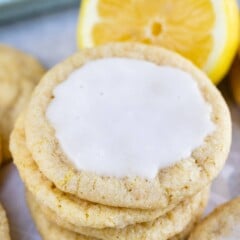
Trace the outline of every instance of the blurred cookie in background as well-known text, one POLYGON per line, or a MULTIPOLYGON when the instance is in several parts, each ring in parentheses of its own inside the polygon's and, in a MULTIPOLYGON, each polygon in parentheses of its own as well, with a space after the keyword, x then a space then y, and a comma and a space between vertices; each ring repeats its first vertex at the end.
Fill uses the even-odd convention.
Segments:
POLYGON ((189 240, 220 240, 227 239, 231 240, 240 239, 240 197, 238 197, 222 205, 217 208, 198 225, 192 233, 189 240))
POLYGON ((8 222, 7 217, 5 211, 1 205, 0 203, 0 239, 3 240, 10 240, 10 236, 8 222))
POLYGON ((9 161, 11 159, 11 155, 9 151, 9 137, 14 124, 16 118, 19 113, 25 106, 28 101, 35 86, 43 75, 45 71, 42 65, 35 59, 27 54, 15 49, 5 45, 0 44, 0 130, 2 138, 2 161, 5 162, 9 161))

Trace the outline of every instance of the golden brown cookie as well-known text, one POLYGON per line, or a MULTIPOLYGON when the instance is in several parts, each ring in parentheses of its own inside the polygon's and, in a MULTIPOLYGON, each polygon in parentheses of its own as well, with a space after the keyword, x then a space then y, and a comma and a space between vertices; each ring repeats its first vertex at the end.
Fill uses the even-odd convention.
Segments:
MULTIPOLYGON (((47 217, 41 210, 41 206, 36 202, 32 195, 28 193, 26 197, 32 216, 39 231, 43 239, 50 240, 97 240, 96 238, 90 237, 89 237, 73 232, 61 227, 58 225, 54 223, 49 219, 47 217)), ((184 240, 188 236, 190 231, 200 216, 196 216, 186 227, 182 232, 175 236, 174 236, 168 240, 184 240)), ((160 236, 156 236, 158 240, 160 239, 162 240, 163 239, 158 237, 160 236)))
POLYGON ((240 197, 233 200, 222 205, 217 208, 198 225, 196 227, 193 231, 189 239, 190 240, 240 240, 240 197))
POLYGON ((0 203, 0 239, 3 240, 10 240, 10 235, 8 223, 7 217, 5 212, 3 208, 0 203))
POLYGON ((77 53, 62 63, 50 70, 44 77, 34 93, 26 113, 25 129, 27 146, 37 164, 44 175, 54 183, 57 187, 63 191, 77 196, 82 199, 111 206, 118 206, 130 208, 153 209, 159 208, 164 209, 171 204, 176 205, 184 199, 195 194, 208 184, 215 178, 222 168, 228 155, 231 139, 231 124, 229 112, 226 104, 220 93, 204 74, 190 62, 177 54, 161 48, 134 43, 124 43, 126 44, 115 43, 91 49, 87 49, 77 53), (121 57, 137 59, 143 59, 159 65, 164 65, 176 67, 191 74, 195 80, 206 102, 210 104, 212 108, 212 113, 211 117, 216 126, 215 131, 205 138, 204 143, 192 152, 191 157, 185 159, 170 167, 164 169, 160 169, 158 175, 151 182, 140 177, 130 178, 103 177, 96 174, 83 171, 76 171, 63 151, 60 147, 55 135, 55 131, 47 119, 45 114, 50 102, 52 98, 53 90, 57 85, 65 80, 69 74, 89 61, 96 59, 108 57, 121 57))
POLYGON ((9 136, 14 124, 16 118, 20 111, 22 111, 28 102, 31 95, 33 89, 40 79, 44 73, 44 69, 37 60, 27 54, 15 49, 1 44, 0 47, 0 131, 2 135, 3 151, 3 161, 8 161, 11 157, 9 150, 9 136))

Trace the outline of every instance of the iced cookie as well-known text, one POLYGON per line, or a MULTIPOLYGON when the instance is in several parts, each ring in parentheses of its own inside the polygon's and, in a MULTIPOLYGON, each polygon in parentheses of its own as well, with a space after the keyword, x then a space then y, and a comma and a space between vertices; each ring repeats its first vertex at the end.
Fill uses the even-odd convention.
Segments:
POLYGON ((148 210, 121 208, 114 207, 88 202, 75 197, 73 195, 64 193, 55 187, 53 183, 48 180, 39 170, 25 144, 25 136, 23 127, 24 119, 24 115, 21 115, 17 121, 11 137, 11 149, 15 163, 24 182, 27 188, 45 208, 50 210, 62 220, 70 223, 76 227, 90 227, 97 228, 116 227, 121 228, 130 224, 151 221, 166 213, 175 207, 171 204, 164 209, 148 210))
MULTIPOLYGON (((32 196, 32 195, 28 193, 26 197, 27 199, 28 205, 36 225, 40 233, 44 240, 67 240, 65 239, 72 240, 98 240, 95 238, 89 237, 82 235, 76 233, 63 228, 58 225, 54 223, 49 219, 46 216, 41 210, 40 206, 35 200, 32 196)), ((188 236, 189 232, 195 224, 199 217, 199 216, 194 219, 193 219, 182 232, 175 236, 169 239, 174 240, 182 240, 186 239, 186 236, 188 236)), ((165 238, 159 238, 159 236, 155 236, 158 237, 155 239, 159 240, 159 239, 163 240, 165 238)))
POLYGON ((239 197, 221 206, 216 209, 199 224, 192 233, 189 239, 190 240, 240 240, 240 197, 239 197))
POLYGON ((3 208, 0 203, 0 239, 3 240, 10 240, 10 235, 8 223, 7 217, 5 212, 3 208))
POLYGON ((9 144, 9 136, 14 124, 16 118, 20 111, 22 111, 28 102, 31 95, 33 89, 38 82, 42 76, 44 72, 43 68, 37 60, 28 55, 13 48, 4 45, 0 45, 0 131, 2 135, 3 149, 3 161, 8 161, 11 157, 8 146, 9 144))
POLYGON ((82 51, 74 55, 48 72, 38 86, 31 100, 26 114, 25 129, 27 146, 39 168, 57 187, 63 191, 77 196, 82 199, 111 206, 147 209, 165 208, 170 205, 176 205, 184 199, 193 195, 198 192, 212 181, 222 168, 228 155, 231 139, 231 125, 229 112, 225 102, 220 93, 204 74, 191 63, 177 54, 161 48, 132 43, 120 44, 116 43, 82 51))

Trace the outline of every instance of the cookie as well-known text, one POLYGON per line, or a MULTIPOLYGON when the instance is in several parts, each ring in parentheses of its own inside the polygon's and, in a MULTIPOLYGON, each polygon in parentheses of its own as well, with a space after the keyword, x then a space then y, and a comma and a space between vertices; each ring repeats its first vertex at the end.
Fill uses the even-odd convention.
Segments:
POLYGON ((43 213, 39 209, 39 205, 35 202, 33 198, 32 198, 27 195, 26 199, 33 219, 35 222, 37 228, 43 240, 97 240, 97 239, 81 235, 64 229, 49 221, 43 213))
MULTIPOLYGON (((112 239, 110 240, 119 239, 129 239, 127 240, 136 239, 146 239, 150 240, 159 239, 167 239, 181 232, 186 228, 188 224, 197 219, 201 216, 206 205, 208 198, 208 188, 206 190, 198 194, 191 199, 187 201, 185 201, 174 209, 163 216, 151 222, 139 224, 130 225, 125 228, 110 228, 98 229, 82 227, 75 226, 63 221, 60 217, 44 207, 40 202, 39 204, 39 208, 45 215, 49 220, 56 223, 63 228, 65 228, 70 231, 77 232, 84 235, 98 238, 103 239, 112 239)), ((27 196, 31 198, 30 202, 34 202, 31 193, 27 196)))
POLYGON ((40 79, 44 73, 44 70, 40 63, 32 57, 20 51, 10 47, 4 45, 0 45, 0 131, 2 135, 3 149, 3 161, 8 161, 11 157, 9 150, 9 139, 10 133, 13 128, 14 123, 16 118, 20 111, 22 111, 28 102, 31 95, 33 89, 40 79))
POLYGON ((10 240, 10 235, 8 223, 7 217, 5 212, 3 208, 0 203, 0 239, 9 240, 10 240))
POLYGON ((98 228, 115 227, 122 228, 128 225, 143 222, 151 221, 164 214, 175 207, 171 205, 164 209, 150 210, 133 209, 112 207, 85 201, 77 198, 70 194, 65 193, 56 188, 53 183, 46 178, 39 170, 30 153, 26 147, 25 140, 25 135, 23 127, 24 119, 24 115, 21 115, 16 122, 14 130, 11 137, 11 150, 14 158, 14 162, 18 169, 21 177, 26 185, 27 188, 45 208, 50 209, 55 214, 59 216, 63 221, 68 222, 77 227, 83 227, 81 226, 98 228))
POLYGON ((172 240, 186 240, 190 234, 193 228, 197 225, 201 218, 201 216, 198 217, 192 221, 186 226, 184 230, 175 236, 170 238, 172 240))
POLYGON ((190 240, 236 240, 240 239, 240 197, 233 200, 222 205, 217 208, 198 225, 196 227, 193 231, 189 239, 190 240))
POLYGON ((126 44, 115 43, 91 49, 87 49, 77 53, 62 63, 50 70, 44 77, 34 93, 27 110, 25 124, 26 140, 27 146, 38 166, 40 170, 49 179, 60 189, 65 192, 75 195, 82 199, 110 206, 131 208, 150 209, 165 208, 170 205, 176 205, 184 199, 189 197, 200 191, 203 187, 209 184, 217 175, 222 168, 228 155, 231 139, 231 124, 229 111, 225 102, 220 93, 204 74, 191 63, 177 54, 161 48, 133 43, 124 43, 126 44), (194 150, 189 158, 183 159, 173 166, 162 169, 160 169, 156 177, 151 181, 144 178, 138 177, 131 178, 127 177, 120 178, 116 177, 98 175, 91 172, 83 171, 77 171, 70 162, 60 146, 55 136, 55 131, 46 117, 46 111, 53 97, 53 91, 56 86, 64 81, 72 72, 91 60, 112 57, 138 59, 142 59, 160 65, 166 65, 180 69, 191 74, 195 80, 205 100, 212 108, 211 118, 216 127, 214 131, 206 137, 204 143, 199 147, 194 150))
MULTIPOLYGON (((31 214, 40 233, 43 239, 50 240, 67 240, 65 239, 72 240, 98 240, 95 238, 89 237, 81 235, 63 228, 56 224, 50 221, 40 209, 40 207, 35 200, 31 195, 27 194, 27 202, 31 212, 31 214)), ((177 235, 169 239, 170 240, 184 240, 188 236, 190 231, 195 224, 197 219, 193 219, 195 220, 191 221, 184 231, 177 235)))

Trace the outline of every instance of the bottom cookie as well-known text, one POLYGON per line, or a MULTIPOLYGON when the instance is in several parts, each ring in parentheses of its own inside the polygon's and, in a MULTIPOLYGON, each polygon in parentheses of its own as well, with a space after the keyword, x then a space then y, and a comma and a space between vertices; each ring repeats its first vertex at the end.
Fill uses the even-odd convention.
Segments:
POLYGON ((10 240, 10 236, 8 222, 6 214, 3 208, 0 203, 0 239, 3 240, 10 240))
MULTIPOLYGON (((29 193, 27 193, 27 201, 32 215, 35 221, 37 227, 44 240, 97 240, 99 239, 94 237, 88 236, 88 237, 78 233, 69 230, 56 224, 55 222, 58 222, 58 216, 51 216, 47 216, 42 212, 41 207, 35 200, 33 196, 29 193)), ((201 196, 201 200, 198 204, 198 208, 192 216, 188 223, 181 231, 181 232, 176 235, 169 238, 164 238, 166 237, 157 234, 149 238, 149 236, 143 236, 139 237, 137 233, 135 239, 140 239, 144 240, 148 239, 167 240, 165 239, 176 240, 181 240, 186 239, 193 227, 200 218, 207 202, 207 194, 205 190, 205 194, 201 196)), ((166 230, 167 233, 169 230, 169 225, 165 225, 166 229, 162 229, 163 233, 166 230)), ((100 233, 100 239, 106 239, 100 233)), ((171 213, 167 218, 171 219, 171 213)), ((174 233, 177 230, 172 229, 174 233)), ((66 223, 66 227, 70 228, 69 227, 66 223)), ((169 220, 164 219, 167 221, 169 220)), ((181 218, 181 216, 178 217, 181 218)))
POLYGON ((240 240, 240 197, 235 199, 222 205, 217 208, 208 216, 195 228, 190 237, 189 240, 240 240))

